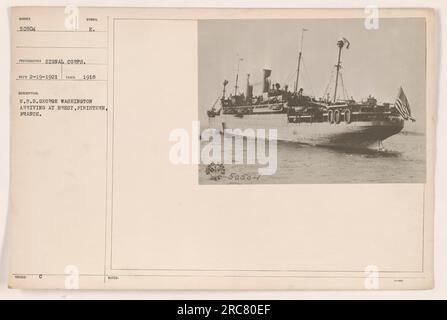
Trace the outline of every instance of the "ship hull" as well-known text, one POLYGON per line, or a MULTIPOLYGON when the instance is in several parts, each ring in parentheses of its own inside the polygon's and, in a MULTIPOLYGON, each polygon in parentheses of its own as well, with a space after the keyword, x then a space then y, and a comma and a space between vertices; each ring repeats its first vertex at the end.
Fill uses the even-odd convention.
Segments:
POLYGON ((294 142, 304 144, 319 146, 326 146, 356 148, 369 148, 393 135, 398 133, 403 129, 404 123, 402 119, 396 117, 388 120, 362 121, 358 121, 347 123, 332 124, 327 122, 304 123, 290 123, 286 114, 253 114, 244 116, 226 115, 218 115, 208 118, 209 122, 209 127, 217 130, 223 133, 225 129, 236 130, 233 134, 238 134, 246 136, 250 136, 253 131, 248 129, 262 129, 266 130, 273 129, 277 129, 277 140, 294 142))

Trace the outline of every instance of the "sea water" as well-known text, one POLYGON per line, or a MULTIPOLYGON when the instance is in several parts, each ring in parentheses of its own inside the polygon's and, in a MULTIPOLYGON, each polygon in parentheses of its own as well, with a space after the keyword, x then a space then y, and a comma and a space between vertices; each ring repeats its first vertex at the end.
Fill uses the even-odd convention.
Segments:
MULTIPOLYGON (((383 141, 383 150, 374 147, 360 150, 320 147, 280 141, 277 142, 277 169, 274 175, 259 175, 258 169, 266 165, 254 164, 224 164, 225 172, 218 177, 207 174, 207 165, 199 164, 199 184, 301 184, 316 183, 320 184, 341 183, 424 183, 426 176, 426 161, 425 134, 417 132, 406 131, 395 135, 383 141)), ((246 152, 247 144, 245 140, 244 145, 244 152, 246 152)), ((202 147, 209 142, 201 141, 202 147)), ((224 146, 222 142, 222 152, 224 152, 224 146)))

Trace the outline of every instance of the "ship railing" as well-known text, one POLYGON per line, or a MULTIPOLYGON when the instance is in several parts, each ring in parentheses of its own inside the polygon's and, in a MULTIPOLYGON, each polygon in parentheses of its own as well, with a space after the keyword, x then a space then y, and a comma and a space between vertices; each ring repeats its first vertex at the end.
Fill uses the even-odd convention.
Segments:
MULTIPOLYGON (((356 111, 352 111, 352 114, 355 115, 387 115, 391 115, 394 113, 387 111, 389 112, 379 112, 381 111, 376 112, 372 112, 356 111)), ((327 115, 328 112, 327 111, 322 114, 327 115)))
POLYGON ((251 106, 255 109, 258 108, 269 108, 273 106, 277 106, 282 107, 284 106, 284 103, 280 102, 282 103, 273 103, 269 104, 255 105, 251 106))
POLYGON ((296 116, 289 116, 289 118, 296 118, 305 119, 309 119, 313 117, 312 115, 300 115, 296 116))
POLYGON ((327 105, 325 106, 329 109, 336 108, 343 108, 348 107, 348 104, 330 104, 332 105, 327 105))
POLYGON ((278 110, 273 109, 269 109, 267 110, 253 110, 254 115, 255 114, 264 113, 275 113, 282 112, 282 109, 276 109, 278 110))

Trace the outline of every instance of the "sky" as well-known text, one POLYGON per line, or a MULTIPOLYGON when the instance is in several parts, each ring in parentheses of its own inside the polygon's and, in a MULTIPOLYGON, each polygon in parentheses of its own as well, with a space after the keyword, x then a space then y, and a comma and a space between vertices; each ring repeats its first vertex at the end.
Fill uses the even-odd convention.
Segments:
POLYGON ((300 85, 306 94, 322 97, 328 85, 332 71, 337 61, 338 49, 336 43, 343 37, 349 39, 350 47, 342 51, 342 67, 343 81, 348 94, 358 100, 364 99, 370 94, 376 97, 379 102, 394 102, 400 86, 402 86, 410 103, 413 115, 417 119, 415 126, 423 130, 425 126, 425 71, 426 67, 425 20, 421 18, 388 19, 382 18, 379 22, 379 30, 369 30, 365 28, 363 19, 311 19, 289 20, 200 20, 198 32, 199 76, 199 120, 206 121, 206 111, 221 94, 223 79, 228 80, 227 92, 234 92, 237 62, 241 57, 238 86, 244 92, 247 73, 250 73, 251 82, 254 86, 254 94, 260 94, 262 90, 262 68, 272 68, 272 83, 288 84, 290 89, 293 89, 302 29, 309 29, 304 33, 303 50, 303 62, 300 73, 300 85))

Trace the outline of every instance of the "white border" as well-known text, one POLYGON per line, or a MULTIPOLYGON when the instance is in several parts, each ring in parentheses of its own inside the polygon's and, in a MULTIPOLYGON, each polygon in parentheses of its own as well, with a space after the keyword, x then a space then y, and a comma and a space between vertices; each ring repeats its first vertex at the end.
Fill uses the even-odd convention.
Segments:
POLYGON ((340 0, 336 2, 329 0, 263 0, 233 0, 219 1, 215 0, 189 1, 153 1, 149 0, 129 1, 118 0, 62 1, 45 1, 31 0, 25 1, 3 0, 0 5, 0 72, 0 299, 192 299, 447 299, 447 210, 446 195, 447 173, 446 169, 447 158, 446 145, 442 137, 447 136, 446 115, 447 91, 440 89, 447 87, 446 67, 441 58, 445 49, 445 42, 439 42, 438 63, 439 70, 438 105, 438 126, 437 139, 435 207, 435 289, 425 291, 55 291, 30 291, 7 289, 7 253, 5 239, 5 231, 7 219, 9 176, 9 71, 10 66, 9 27, 9 6, 38 6, 43 5, 60 6, 69 5, 86 6, 169 7, 205 7, 302 8, 363 8, 369 5, 376 5, 383 8, 428 7, 436 9, 439 29, 438 40, 443 39, 446 32, 447 4, 445 0, 382 0, 371 1, 359 0, 340 0))

